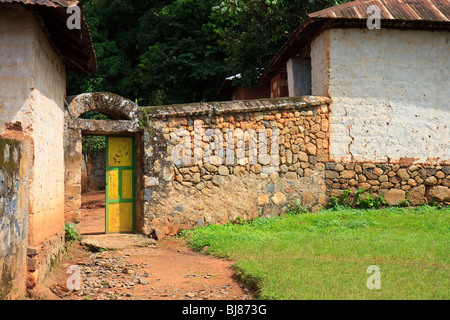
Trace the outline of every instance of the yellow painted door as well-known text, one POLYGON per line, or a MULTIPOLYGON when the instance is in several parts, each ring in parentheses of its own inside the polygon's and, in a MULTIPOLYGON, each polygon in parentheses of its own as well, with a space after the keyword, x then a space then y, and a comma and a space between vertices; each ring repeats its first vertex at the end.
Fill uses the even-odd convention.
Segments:
POLYGON ((135 226, 135 210, 134 199, 135 195, 134 184, 134 137, 123 137, 111 136, 106 138, 107 161, 106 166, 106 231, 108 233, 117 233, 134 232, 135 226))

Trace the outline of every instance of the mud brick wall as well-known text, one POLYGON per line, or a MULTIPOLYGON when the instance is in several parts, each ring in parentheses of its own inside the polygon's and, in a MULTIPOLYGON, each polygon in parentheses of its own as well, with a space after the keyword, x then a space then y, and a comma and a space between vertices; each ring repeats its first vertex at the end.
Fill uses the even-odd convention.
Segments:
POLYGON ((25 292, 25 281, 27 261, 26 259, 28 228, 28 203, 27 199, 28 185, 27 181, 28 171, 27 155, 22 142, 16 140, 0 138, 0 300, 20 298, 25 292))
POLYGON ((151 125, 144 134, 144 233, 161 238, 168 234, 174 234, 181 230, 210 223, 226 223, 237 218, 250 219, 261 216, 275 216, 284 212, 284 207, 295 200, 314 211, 326 203, 325 166, 328 159, 329 135, 328 116, 330 99, 317 97, 299 98, 260 100, 171 106, 158 108, 147 108, 146 112, 151 125))
MULTIPOLYGON (((0 246, 7 252, 16 250, 18 255, 7 253, 8 257, 0 267, 8 284, 8 267, 17 270, 21 269, 23 260, 21 251, 23 230, 27 230, 27 245, 39 249, 34 260, 39 264, 33 267, 37 271, 29 272, 30 283, 34 283, 38 274, 43 277, 50 266, 42 265, 53 257, 45 255, 47 251, 45 244, 60 238, 64 233, 64 176, 63 143, 65 84, 65 68, 61 58, 48 40, 33 12, 21 4, 2 4, 0 12, 0 42, 2 46, 0 60, 0 136, 15 140, 26 141, 27 148, 21 155, 26 154, 29 164, 27 184, 27 218, 16 220, 19 226, 8 224, 12 216, 5 220, 2 232, 10 232, 11 241, 20 233, 13 234, 17 228, 21 230, 19 243, 4 241, 4 234, 0 236, 0 246)), ((17 281, 15 288, 22 290, 26 281, 19 282, 16 277, 22 277, 18 270, 12 281, 17 281)), ((57 251, 62 252, 63 246, 61 242, 58 248, 48 248, 49 252, 57 251)), ((0 290, 10 287, 7 283, 0 290)), ((13 218, 18 219, 16 213, 13 218)), ((16 292, 9 292, 14 296, 16 292)))

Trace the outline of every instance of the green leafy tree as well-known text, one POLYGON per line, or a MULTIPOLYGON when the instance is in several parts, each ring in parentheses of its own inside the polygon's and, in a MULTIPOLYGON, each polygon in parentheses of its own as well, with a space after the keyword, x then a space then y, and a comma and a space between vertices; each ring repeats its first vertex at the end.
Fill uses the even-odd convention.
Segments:
POLYGON ((90 28, 98 61, 98 72, 91 76, 76 74, 68 74, 67 95, 98 91, 109 91, 137 101, 139 105, 155 105, 192 102, 228 98, 217 96, 217 92, 225 77, 238 73, 242 74, 241 82, 246 86, 253 84, 259 75, 290 35, 302 22, 307 14, 349 0, 88 0, 84 0, 85 16, 90 28))
POLYGON ((67 94, 78 94, 83 92, 106 91, 113 92, 133 100, 141 96, 139 77, 137 75, 137 67, 139 63, 140 55, 144 50, 138 41, 139 19, 146 11, 156 6, 161 6, 170 1, 148 0, 84 0, 83 3, 86 20, 90 28, 98 63, 98 72, 90 77, 85 75, 77 74, 68 74, 67 94))
POLYGON ((245 86, 250 86, 256 81, 263 70, 296 28, 304 21, 308 14, 313 12, 345 2, 350 0, 225 0, 212 9, 212 22, 215 26, 214 30, 222 37, 220 43, 228 55, 227 65, 232 74, 241 73, 241 77, 237 82, 245 86))
POLYGON ((222 48, 218 46, 219 35, 215 33, 209 23, 211 10, 219 2, 215 0, 177 0, 165 6, 159 10, 152 10, 147 12, 140 21, 140 43, 149 49, 141 55, 140 72, 140 78, 146 95, 144 98, 149 101, 160 102, 155 98, 156 93, 164 103, 170 103, 191 102, 218 99, 216 93, 227 73, 226 67, 224 63, 225 55, 222 48))

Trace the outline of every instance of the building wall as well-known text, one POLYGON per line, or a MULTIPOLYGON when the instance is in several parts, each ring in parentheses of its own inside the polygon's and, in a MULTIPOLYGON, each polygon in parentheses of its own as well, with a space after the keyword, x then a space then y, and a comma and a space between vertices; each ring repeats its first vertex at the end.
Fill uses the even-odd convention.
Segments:
POLYGON ((273 98, 287 97, 289 96, 288 83, 287 76, 287 72, 279 72, 271 78, 270 85, 270 97, 273 98))
POLYGON ((291 58, 286 62, 287 75, 288 89, 290 97, 302 96, 311 94, 311 59, 295 58, 291 58))
POLYGON ((52 236, 60 233, 64 226, 64 162, 63 153, 65 81, 65 69, 60 59, 49 44, 46 37, 37 24, 33 20, 33 46, 34 76, 35 82, 33 88, 32 95, 34 102, 33 108, 34 116, 33 130, 34 146, 34 163, 33 180, 31 185, 32 225, 30 244, 35 245, 52 236))
MULTIPOLYGON (((324 176, 325 164, 328 160, 328 100, 318 97, 312 102, 298 98, 257 100, 161 107, 159 111, 163 115, 169 110, 183 110, 162 119, 155 117, 144 134, 144 186, 143 195, 144 203, 143 232, 159 239, 169 234, 175 234, 181 230, 210 223, 225 223, 239 219, 251 219, 262 216, 275 216, 285 212, 285 206, 297 201, 314 211, 326 203, 324 176), (196 115, 191 113, 204 107, 206 112, 196 115)), ((158 112, 149 108, 149 112, 158 112)))
POLYGON ((246 88, 239 86, 235 87, 232 94, 232 100, 247 100, 251 99, 270 98, 270 84, 268 83, 263 84, 265 85, 255 87, 247 88, 246 88))
POLYGON ((0 133, 6 130, 23 131, 25 135, 31 136, 32 128, 33 115, 29 107, 32 102, 31 89, 34 85, 33 64, 31 45, 33 38, 32 16, 23 9, 16 6, 4 4, 0 4, 0 42, 1 46, 0 57, 0 80, 1 84, 0 89, 0 133))
POLYGON ((38 279, 44 276, 50 266, 62 250, 64 241, 64 177, 63 144, 65 81, 65 69, 60 59, 50 45, 32 12, 19 5, 11 4, 1 5, 0 16, 0 135, 27 141, 29 145, 28 205, 28 249, 33 248, 30 258, 32 268, 28 268, 28 287, 33 287, 38 279))
POLYGON ((450 107, 448 101, 449 86, 450 52, 449 32, 438 31, 398 30, 383 28, 379 30, 359 29, 332 29, 322 34, 313 41, 311 54, 312 62, 313 94, 325 94, 332 98, 330 154, 331 159, 337 162, 342 161, 371 162, 444 164, 450 162, 450 127, 450 107))
POLYGON ((314 39, 311 43, 311 94, 314 95, 329 96, 328 88, 329 84, 329 38, 330 30, 326 30, 314 39))
POLYGON ((429 203, 450 201, 450 166, 426 164, 419 165, 365 162, 361 163, 350 162, 340 163, 330 159, 330 117, 334 111, 329 99, 322 97, 307 97, 208 103, 147 108, 151 120, 143 135, 143 210, 141 232, 159 239, 169 234, 175 234, 182 230, 211 223, 220 224, 241 219, 275 216, 284 213, 286 206, 297 202, 314 212, 325 206, 331 196, 338 196, 347 188, 354 194, 359 188, 374 196, 383 194, 388 205, 411 205, 416 206, 429 203))
POLYGON ((22 297, 25 293, 27 257, 28 217, 28 198, 27 194, 28 190, 28 145, 26 141, 0 138, 0 300, 7 299, 13 299, 22 297))

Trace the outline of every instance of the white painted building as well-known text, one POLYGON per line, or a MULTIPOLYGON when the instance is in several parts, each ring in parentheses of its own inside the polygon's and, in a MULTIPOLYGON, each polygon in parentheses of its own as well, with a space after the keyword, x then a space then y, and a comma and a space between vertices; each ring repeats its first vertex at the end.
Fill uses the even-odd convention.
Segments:
POLYGON ((369 1, 355 1, 313 13, 293 34, 276 56, 261 78, 261 83, 275 78, 277 74, 287 72, 289 96, 314 95, 330 97, 333 101, 331 114, 330 161, 341 162, 367 162, 449 164, 450 160, 450 107, 448 97, 450 93, 450 32, 449 1, 421 0, 373 0, 369 1), (380 29, 369 29, 367 21, 372 22, 373 11, 367 10, 369 5, 376 5, 380 13, 380 29))

